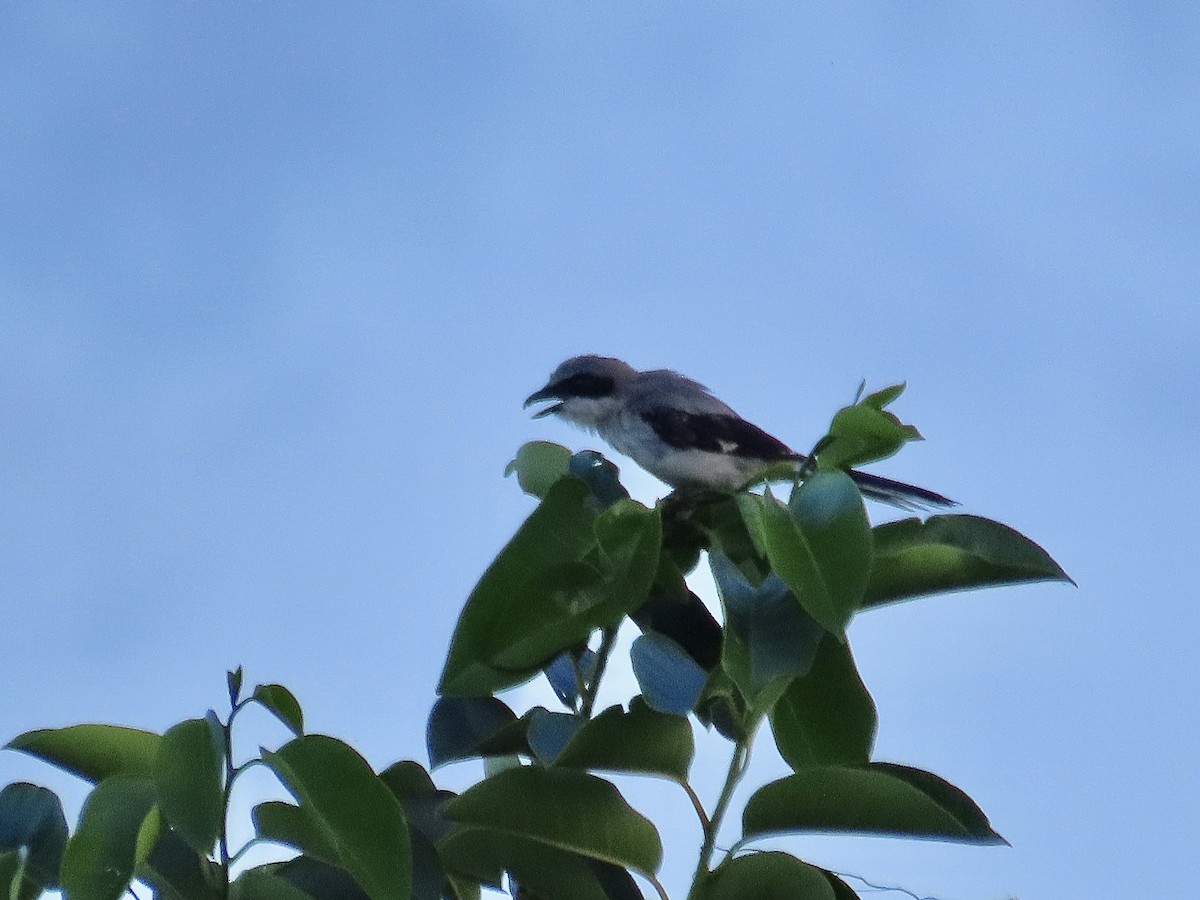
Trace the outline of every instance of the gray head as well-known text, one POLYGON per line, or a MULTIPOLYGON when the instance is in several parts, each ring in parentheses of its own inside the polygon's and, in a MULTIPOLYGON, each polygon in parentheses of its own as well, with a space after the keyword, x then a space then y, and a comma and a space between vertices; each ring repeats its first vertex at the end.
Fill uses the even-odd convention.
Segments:
POLYGON ((623 386, 638 375, 638 371, 623 361, 615 358, 592 355, 582 355, 568 359, 555 369, 546 385, 526 398, 525 406, 548 400, 559 401, 535 413, 535 418, 555 414, 585 427, 592 428, 619 406, 618 396, 623 386))

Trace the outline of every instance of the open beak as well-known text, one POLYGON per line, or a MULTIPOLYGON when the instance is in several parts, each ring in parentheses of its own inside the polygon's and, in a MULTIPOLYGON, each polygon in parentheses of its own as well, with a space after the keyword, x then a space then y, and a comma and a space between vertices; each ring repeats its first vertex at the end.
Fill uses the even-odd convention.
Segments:
MULTIPOLYGON (((560 399, 552 385, 548 385, 528 396, 524 402, 523 407, 526 408, 533 404, 549 400, 558 400, 560 399)), ((562 408, 563 403, 558 402, 538 411, 533 414, 533 418, 539 418, 556 413, 562 408)))

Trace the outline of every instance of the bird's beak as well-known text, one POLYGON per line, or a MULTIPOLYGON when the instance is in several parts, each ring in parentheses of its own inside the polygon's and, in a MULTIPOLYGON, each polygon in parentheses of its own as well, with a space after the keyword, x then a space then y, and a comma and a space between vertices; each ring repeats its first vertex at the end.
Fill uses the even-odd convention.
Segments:
MULTIPOLYGON (((552 385, 548 385, 528 396, 524 402, 523 407, 527 408, 532 404, 549 400, 558 400, 560 398, 552 385)), ((551 405, 533 414, 533 418, 539 418, 556 413, 562 408, 563 404, 560 402, 551 405)))

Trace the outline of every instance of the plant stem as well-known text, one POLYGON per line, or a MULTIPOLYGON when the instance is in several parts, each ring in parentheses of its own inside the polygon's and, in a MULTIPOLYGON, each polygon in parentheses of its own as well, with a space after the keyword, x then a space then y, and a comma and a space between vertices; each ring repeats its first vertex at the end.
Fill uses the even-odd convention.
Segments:
POLYGON ((229 896, 231 859, 228 838, 228 820, 230 800, 234 779, 238 772, 233 763, 232 732, 233 718, 240 707, 236 706, 231 711, 228 722, 222 727, 225 771, 219 844, 220 866, 219 897, 223 900, 229 896))
POLYGON ((703 828, 704 838, 689 897, 694 897, 704 876, 710 871, 710 865, 718 834, 734 792, 746 772, 753 735, 753 731, 736 744, 720 795, 711 817, 703 828))
POLYGON ((580 716, 586 721, 592 717, 595 702, 600 682, 605 671, 617 634, 617 627, 603 628, 601 641, 597 653, 594 672, 587 682, 586 689, 583 695, 580 711, 580 716))

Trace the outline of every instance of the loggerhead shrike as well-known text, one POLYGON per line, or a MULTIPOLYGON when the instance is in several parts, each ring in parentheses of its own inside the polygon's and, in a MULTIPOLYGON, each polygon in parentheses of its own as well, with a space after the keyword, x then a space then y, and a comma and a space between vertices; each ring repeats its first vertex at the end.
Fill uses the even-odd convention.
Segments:
MULTIPOLYGON (((700 384, 670 370, 637 370, 620 359, 590 355, 571 357, 556 368, 546 386, 527 397, 525 406, 544 401, 559 401, 535 413, 535 417, 553 414, 601 436, 607 443, 673 488, 698 488, 726 492, 736 491, 771 464, 786 461, 801 465, 807 458, 740 416, 700 384)), ((849 473, 865 497, 905 509, 953 506, 954 501, 926 489, 851 469, 849 473)))

